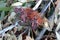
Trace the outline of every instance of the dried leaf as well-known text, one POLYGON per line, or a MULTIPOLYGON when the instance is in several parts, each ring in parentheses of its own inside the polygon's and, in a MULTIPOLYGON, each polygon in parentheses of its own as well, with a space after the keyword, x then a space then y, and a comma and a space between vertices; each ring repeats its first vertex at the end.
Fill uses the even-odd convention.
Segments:
POLYGON ((13 29, 14 31, 15 34, 17 30, 17 27, 16 27, 13 29))
POLYGON ((1 37, 0 40, 3 40, 1 37))
POLYGON ((17 3, 14 3, 10 6, 22 6, 23 3, 19 2, 15 2, 17 3))
POLYGON ((2 30, 2 25, 3 27, 1 19, 0 22, 0 30, 2 30))
POLYGON ((10 35, 12 36, 12 40, 17 40, 17 37, 14 35, 10 35))
POLYGON ((12 20, 15 19, 16 13, 14 12, 12 12, 8 18, 8 22, 12 23, 12 20))
POLYGON ((12 40, 11 36, 8 32, 6 35, 5 33, 5 38, 3 39, 7 40, 5 39, 9 40, 12 40))
POLYGON ((18 31, 19 31, 25 26, 18 26, 18 31))
POLYGON ((26 39, 24 40, 34 40, 34 38, 29 37, 31 36, 26 36, 26 39))
POLYGON ((18 40, 22 40, 22 35, 21 33, 18 37, 18 40))
POLYGON ((23 3, 33 1, 35 0, 18 0, 18 1, 23 3))

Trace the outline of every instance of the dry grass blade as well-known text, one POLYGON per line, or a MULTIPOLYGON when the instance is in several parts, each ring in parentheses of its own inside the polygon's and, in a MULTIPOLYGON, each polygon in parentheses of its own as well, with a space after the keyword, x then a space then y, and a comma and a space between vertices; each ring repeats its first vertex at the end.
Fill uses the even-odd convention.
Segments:
POLYGON ((39 0, 37 4, 33 7, 33 10, 36 10, 39 6, 41 4, 42 0, 39 0))
POLYGON ((51 4, 51 0, 46 7, 45 5, 45 7, 46 8, 42 9, 41 13, 43 14, 40 15, 44 16, 45 13, 44 13, 50 5, 51 4))
POLYGON ((57 31, 56 34, 57 40, 60 40, 60 35, 57 31))
POLYGON ((18 37, 18 40, 22 40, 22 35, 21 33, 18 37))
POLYGON ((46 31, 46 29, 44 27, 41 32, 39 34, 35 40, 40 40, 46 31))

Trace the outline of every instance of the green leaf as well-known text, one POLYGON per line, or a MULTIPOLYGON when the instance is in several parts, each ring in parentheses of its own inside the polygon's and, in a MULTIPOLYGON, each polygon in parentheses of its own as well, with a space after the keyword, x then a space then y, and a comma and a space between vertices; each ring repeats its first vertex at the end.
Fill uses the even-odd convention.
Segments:
POLYGON ((2 1, 0 1, 0 7, 6 7, 6 3, 5 3, 2 1))
POLYGON ((26 5, 26 1, 25 4, 24 2, 22 6, 25 6, 26 5))
POLYGON ((0 11, 9 11, 14 7, 0 7, 0 11))
POLYGON ((2 20, 3 19, 5 15, 4 11, 2 11, 0 19, 2 20))

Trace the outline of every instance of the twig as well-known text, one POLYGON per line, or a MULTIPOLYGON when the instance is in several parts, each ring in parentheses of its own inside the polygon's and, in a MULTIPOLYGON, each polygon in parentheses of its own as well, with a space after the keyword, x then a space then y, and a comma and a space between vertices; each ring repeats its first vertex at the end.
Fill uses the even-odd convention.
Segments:
POLYGON ((18 20, 15 24, 15 25, 12 25, 0 31, 0 34, 2 34, 9 30, 10 30, 15 27, 16 27, 17 24, 18 26, 18 22, 19 22, 18 20))
POLYGON ((33 10, 36 10, 39 6, 41 4, 42 0, 39 0, 37 4, 33 7, 33 10))
POLYGON ((12 25, 0 31, 0 35, 1 34, 7 31, 13 29, 11 28, 15 27, 15 25, 12 25))

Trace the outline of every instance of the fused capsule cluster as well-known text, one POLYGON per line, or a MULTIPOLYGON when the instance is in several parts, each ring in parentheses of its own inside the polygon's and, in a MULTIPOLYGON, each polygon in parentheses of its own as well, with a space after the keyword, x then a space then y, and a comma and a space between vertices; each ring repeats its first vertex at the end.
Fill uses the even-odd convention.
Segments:
POLYGON ((26 20, 30 21, 31 22, 31 26, 35 29, 35 27, 43 24, 44 22, 44 20, 37 11, 35 11, 30 8, 18 8, 20 9, 16 8, 15 11, 16 13, 20 15, 21 16, 19 16, 22 21, 25 22, 26 22, 26 20))

